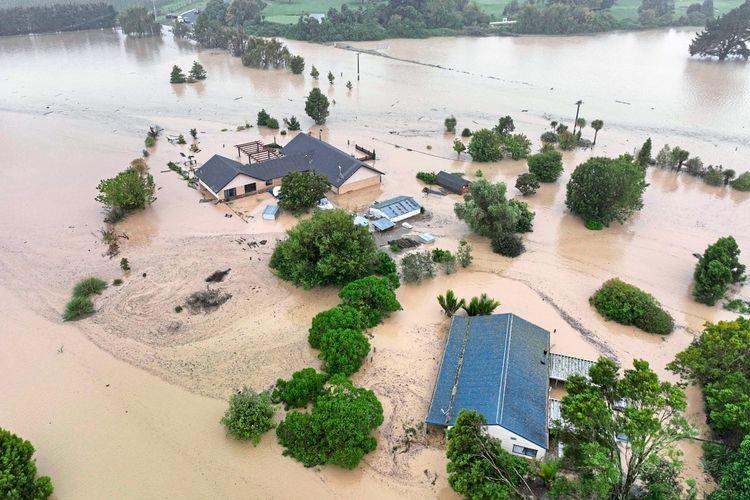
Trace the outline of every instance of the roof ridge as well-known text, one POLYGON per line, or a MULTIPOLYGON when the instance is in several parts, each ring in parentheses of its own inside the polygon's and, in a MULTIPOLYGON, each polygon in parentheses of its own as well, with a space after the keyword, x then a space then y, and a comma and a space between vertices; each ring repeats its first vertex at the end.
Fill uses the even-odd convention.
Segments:
POLYGON ((467 344, 470 331, 470 327, 472 323, 472 316, 467 316, 463 334, 461 349, 459 353, 456 372, 447 410, 445 413, 445 419, 446 425, 450 420, 450 416, 457 392, 460 377, 462 369, 465 350, 467 344))
POLYGON ((498 405, 498 409, 496 415, 496 422, 501 425, 504 410, 505 400, 505 392, 506 388, 510 353, 511 341, 513 326, 513 319, 514 317, 512 313, 508 313, 507 332, 505 340, 505 350, 503 358, 503 368, 502 381, 499 388, 498 405))

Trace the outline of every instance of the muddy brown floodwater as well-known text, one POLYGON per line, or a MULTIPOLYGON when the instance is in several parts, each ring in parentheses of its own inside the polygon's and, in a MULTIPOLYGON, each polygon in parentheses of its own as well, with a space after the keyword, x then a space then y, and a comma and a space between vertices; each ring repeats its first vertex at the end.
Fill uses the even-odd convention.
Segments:
MULTIPOLYGON (((309 76, 244 68, 236 58, 171 39, 127 39, 114 32, 98 31, 0 39, 0 147, 4 188, 0 200, 0 425, 33 441, 40 472, 52 476, 58 498, 152 498, 453 497, 447 481, 441 436, 422 436, 406 448, 403 429, 421 422, 427 409, 447 328, 433 297, 449 287, 466 296, 486 292, 502 302, 501 310, 517 313, 551 330, 554 351, 585 357, 607 354, 625 365, 643 357, 666 378, 665 365, 692 340, 704 322, 733 317, 728 312, 694 303, 689 292, 695 253, 720 236, 733 234, 747 254, 750 250, 750 196, 666 171, 649 170, 644 209, 625 224, 590 233, 564 209, 565 184, 574 166, 592 155, 629 153, 651 135, 656 151, 665 143, 681 146, 710 163, 745 171, 750 150, 750 65, 692 60, 685 56, 691 30, 663 30, 584 37, 473 38, 383 41, 352 45, 379 53, 361 55, 361 79, 357 81, 355 53, 345 49, 290 41, 290 48, 322 71, 336 74, 336 85, 318 84, 335 101, 326 127, 315 127, 304 114, 304 96, 314 84, 309 76), (500 115, 512 114, 519 130, 536 139, 552 119, 570 123, 577 99, 583 99, 582 117, 605 120, 595 150, 564 154, 566 171, 559 183, 544 186, 529 201, 536 213, 534 232, 524 237, 528 251, 513 261, 491 253, 487 241, 473 236, 451 211, 456 196, 422 198, 429 215, 414 222, 415 229, 436 234, 438 246, 453 250, 464 236, 476 249, 472 267, 397 290, 403 309, 372 331, 374 351, 354 380, 374 390, 385 405, 386 421, 378 431, 378 447, 356 471, 304 467, 284 457, 270 432, 257 448, 226 438, 219 423, 228 395, 245 384, 262 390, 293 371, 319 362, 305 340, 311 316, 337 302, 335 289, 304 292, 276 279, 266 266, 275 241, 296 221, 287 215, 272 223, 259 217, 267 198, 246 199, 222 206, 198 203, 200 196, 165 166, 188 151, 161 138, 148 160, 159 189, 155 205, 117 225, 122 255, 130 259, 132 271, 123 277, 116 259, 107 259, 98 235, 103 214, 94 199, 98 180, 113 175, 141 153, 146 126, 157 123, 171 136, 199 129, 199 163, 218 152, 232 157, 234 143, 260 138, 286 140, 268 130, 234 131, 263 108, 279 119, 296 114, 306 129, 345 150, 357 143, 377 149, 377 167, 386 172, 382 187, 334 198, 335 203, 355 211, 389 195, 420 193, 414 174, 420 170, 462 171, 472 179, 479 167, 487 178, 512 183, 526 163, 509 161, 479 165, 456 159, 441 121, 454 113, 461 128, 491 126, 500 115), (671 311, 679 327, 664 339, 604 321, 588 306, 588 297, 604 280, 617 276, 649 291, 671 311), (89 275, 125 281, 95 299, 97 314, 76 324, 61 323, 60 315, 74 281, 89 275), (217 311, 203 316, 173 312, 211 271, 232 268, 222 287, 234 297, 217 311), (209 79, 196 85, 170 86, 166 80, 173 63, 187 68, 195 59, 205 65, 209 79)), ((688 475, 710 489, 699 465, 700 446, 684 443, 688 475)), ((689 388, 689 419, 705 432, 699 390, 689 388)))

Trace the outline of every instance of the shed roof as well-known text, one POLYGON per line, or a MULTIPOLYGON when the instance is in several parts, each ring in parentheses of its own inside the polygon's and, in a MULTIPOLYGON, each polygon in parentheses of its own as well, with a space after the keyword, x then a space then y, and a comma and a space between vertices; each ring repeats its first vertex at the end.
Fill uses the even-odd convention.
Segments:
POLYGON ((381 218, 372 222, 374 228, 379 231, 384 231, 391 228, 396 225, 390 220, 386 218, 381 218))
POLYGON ((438 185, 455 193, 458 193, 465 187, 471 184, 469 181, 457 175, 449 173, 445 171, 441 171, 437 174, 436 181, 438 185))
POLYGON ((420 210, 421 206, 413 197, 407 196, 398 196, 380 202, 374 203, 371 208, 377 209, 390 219, 398 217, 405 214, 420 210))
POLYGON ((550 357, 550 373, 549 377, 554 380, 565 381, 572 375, 580 375, 588 379, 589 370, 595 362, 590 360, 554 353, 550 357))
POLYGON ((453 316, 426 423, 444 426, 453 425, 461 409, 474 410, 482 414, 490 425, 498 425, 544 448, 548 446, 547 410, 549 332, 515 315, 507 313, 494 315, 469 317, 453 316))

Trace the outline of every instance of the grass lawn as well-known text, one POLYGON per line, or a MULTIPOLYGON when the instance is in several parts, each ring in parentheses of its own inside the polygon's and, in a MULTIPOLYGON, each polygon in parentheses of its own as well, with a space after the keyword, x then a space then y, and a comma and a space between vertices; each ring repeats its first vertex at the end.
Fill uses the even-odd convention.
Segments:
MULTIPOLYGON (((289 24, 296 23, 300 15, 315 13, 326 13, 329 8, 340 8, 343 4, 347 4, 353 8, 363 4, 361 1, 341 0, 264 0, 268 5, 263 12, 268 21, 289 24)), ((641 0, 617 0, 610 12, 618 19, 624 19, 628 18, 637 19, 641 0)), ((161 6, 161 11, 165 13, 180 13, 193 8, 205 6, 207 0, 172 0, 161 6)), ((503 9, 511 0, 475 0, 482 9, 498 18, 502 17, 503 9)), ((740 5, 743 0, 714 0, 714 4, 717 14, 722 14, 740 5)), ((679 17, 685 14, 688 6, 699 0, 675 0, 675 17, 679 17)))

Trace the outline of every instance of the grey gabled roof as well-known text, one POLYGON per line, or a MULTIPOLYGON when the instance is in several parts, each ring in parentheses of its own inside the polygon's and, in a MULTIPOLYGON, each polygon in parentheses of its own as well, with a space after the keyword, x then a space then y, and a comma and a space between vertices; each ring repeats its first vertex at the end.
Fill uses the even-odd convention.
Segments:
POLYGON ((222 189, 226 185, 239 174, 244 166, 240 162, 218 155, 214 155, 196 170, 196 176, 215 193, 219 193, 222 189))
POLYGON ((547 409, 549 380, 548 375, 549 332, 513 314, 498 314, 494 315, 469 317, 454 316, 451 325, 426 422, 430 424, 445 426, 453 425, 461 409, 474 410, 483 415, 489 425, 499 425, 520 436, 546 449, 548 445, 547 409))
POLYGON ((216 154, 195 172, 197 177, 217 193, 233 179, 237 174, 242 173, 259 180, 266 181, 282 177, 292 172, 307 171, 314 171, 326 177, 332 186, 339 187, 360 168, 367 168, 383 175, 383 173, 323 141, 314 138, 301 132, 281 149, 285 156, 253 164, 243 164, 231 159, 216 154))
POLYGON ((459 193, 461 189, 470 184, 470 182, 457 175, 449 173, 445 171, 441 171, 437 174, 436 181, 438 185, 455 193, 459 193))

